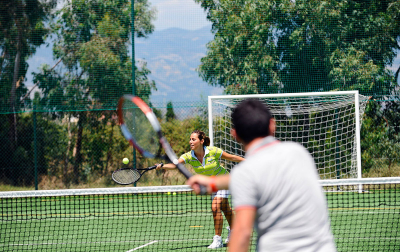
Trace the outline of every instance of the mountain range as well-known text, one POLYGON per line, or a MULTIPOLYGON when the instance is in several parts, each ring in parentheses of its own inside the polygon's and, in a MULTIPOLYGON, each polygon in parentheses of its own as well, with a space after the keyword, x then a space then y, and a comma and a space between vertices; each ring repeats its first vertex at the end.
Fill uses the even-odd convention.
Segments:
POLYGON ((155 81, 158 90, 152 94, 151 99, 154 102, 161 102, 164 104, 169 101, 176 101, 185 102, 207 100, 207 95, 218 95, 222 94, 223 89, 209 85, 200 78, 196 70, 200 64, 200 59, 206 55, 206 44, 214 38, 211 32, 211 25, 198 30, 185 30, 177 28, 172 28, 160 31, 156 31, 146 39, 139 39, 135 40, 135 59, 140 60, 147 61, 147 66, 151 72, 149 78, 155 81))
MULTIPOLYGON (((137 61, 143 61, 147 62, 147 67, 151 72, 149 78, 155 81, 157 87, 157 91, 153 91, 151 98, 152 103, 159 106, 164 106, 171 100, 175 105, 179 102, 191 102, 206 101, 208 95, 221 95, 223 92, 223 88, 210 86, 200 78, 196 70, 201 63, 200 59, 206 55, 206 44, 213 40, 213 36, 210 25, 197 30, 186 30, 178 28, 171 28, 163 30, 157 30, 150 34, 148 38, 135 38, 135 57, 137 61)), ((48 40, 46 45, 42 45, 37 51, 35 55, 28 60, 29 66, 26 83, 29 89, 33 86, 31 72, 37 72, 41 64, 45 63, 53 66, 56 62, 52 56, 52 42, 48 40)), ((397 70, 400 63, 400 52, 397 56, 391 66, 386 67, 393 71, 397 70)), ((33 98, 34 91, 31 95, 33 98)))
MULTIPOLYGON (((170 100, 175 104, 178 102, 193 102, 206 101, 208 95, 219 95, 223 92, 222 88, 210 86, 200 78, 196 69, 200 64, 200 59, 206 55, 206 44, 212 40, 211 26, 207 26, 197 30, 186 30, 178 28, 171 28, 159 31, 155 31, 146 38, 135 38, 135 57, 138 62, 143 61, 147 62, 147 67, 151 72, 149 79, 154 80, 156 84, 157 90, 152 92, 151 99, 154 105, 165 106, 170 100)), ((29 66, 26 83, 29 89, 33 86, 32 79, 32 72, 37 72, 41 64, 45 63, 52 66, 56 63, 52 56, 52 49, 53 43, 47 40, 47 45, 43 45, 39 48, 34 56, 28 60, 29 66)))

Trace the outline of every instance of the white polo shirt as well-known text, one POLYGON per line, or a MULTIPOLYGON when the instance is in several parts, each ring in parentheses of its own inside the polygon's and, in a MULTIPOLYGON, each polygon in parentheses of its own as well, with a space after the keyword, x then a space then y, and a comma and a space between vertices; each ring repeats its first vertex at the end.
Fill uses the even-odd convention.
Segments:
POLYGON ((326 200, 318 181, 318 175, 313 159, 307 150, 299 144, 292 142, 280 142, 270 135, 246 152, 245 160, 237 165, 231 172, 230 188, 232 195, 235 210, 246 207, 254 207, 256 214, 255 226, 258 236, 257 240, 258 250, 264 252, 270 251, 323 252, 336 252, 333 236, 331 232, 326 200))

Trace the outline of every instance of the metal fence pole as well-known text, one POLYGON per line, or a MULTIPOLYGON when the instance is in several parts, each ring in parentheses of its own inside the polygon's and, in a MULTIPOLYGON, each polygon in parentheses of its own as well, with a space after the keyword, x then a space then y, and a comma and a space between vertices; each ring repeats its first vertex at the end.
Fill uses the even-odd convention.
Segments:
MULTIPOLYGON (((131 29, 132 37, 132 95, 136 95, 135 80, 135 43, 134 45, 135 39, 134 40, 135 35, 135 29, 134 24, 135 26, 135 22, 134 1, 136 0, 131 0, 131 13, 132 25, 131 29)), ((136 153, 135 148, 132 147, 133 151, 133 167, 136 168, 137 168, 136 159, 136 153)), ((134 183, 134 186, 136 186, 136 183, 134 183)))
POLYGON ((36 105, 34 102, 33 109, 33 121, 34 139, 34 178, 35 190, 38 190, 38 167, 37 148, 37 126, 36 109, 36 105))

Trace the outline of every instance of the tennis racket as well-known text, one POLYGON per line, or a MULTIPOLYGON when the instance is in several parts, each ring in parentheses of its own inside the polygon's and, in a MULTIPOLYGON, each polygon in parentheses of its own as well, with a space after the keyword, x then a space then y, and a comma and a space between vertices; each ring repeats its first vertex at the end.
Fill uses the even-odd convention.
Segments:
MULTIPOLYGON (((136 150, 145 158, 162 159, 175 164, 178 169, 188 180, 192 175, 184 166, 178 162, 178 158, 168 142, 162 133, 161 127, 156 116, 148 105, 143 100, 136 96, 128 95, 124 95, 119 99, 117 111, 120 127, 123 135, 136 150), (166 155, 161 154, 164 148, 166 155)), ((206 188, 201 186, 201 193, 206 195, 206 188)))
MULTIPOLYGON (((123 185, 127 185, 132 184, 138 181, 145 172, 155 169, 158 166, 156 165, 150 167, 142 169, 129 168, 125 168, 119 169, 113 172, 112 177, 113 180, 117 183, 123 185)), ((161 168, 163 165, 163 163, 161 163, 161 168)))

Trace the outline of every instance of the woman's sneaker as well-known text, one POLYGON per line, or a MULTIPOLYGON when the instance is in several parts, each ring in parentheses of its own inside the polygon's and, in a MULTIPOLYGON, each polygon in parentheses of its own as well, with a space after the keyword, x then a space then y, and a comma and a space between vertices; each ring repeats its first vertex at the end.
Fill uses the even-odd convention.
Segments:
POLYGON ((213 237, 213 241, 212 244, 207 247, 211 249, 222 248, 223 246, 222 240, 221 236, 216 235, 213 237))
POLYGON ((225 244, 228 244, 229 242, 231 232, 230 227, 230 226, 227 227, 228 233, 228 235, 225 241, 225 244))

